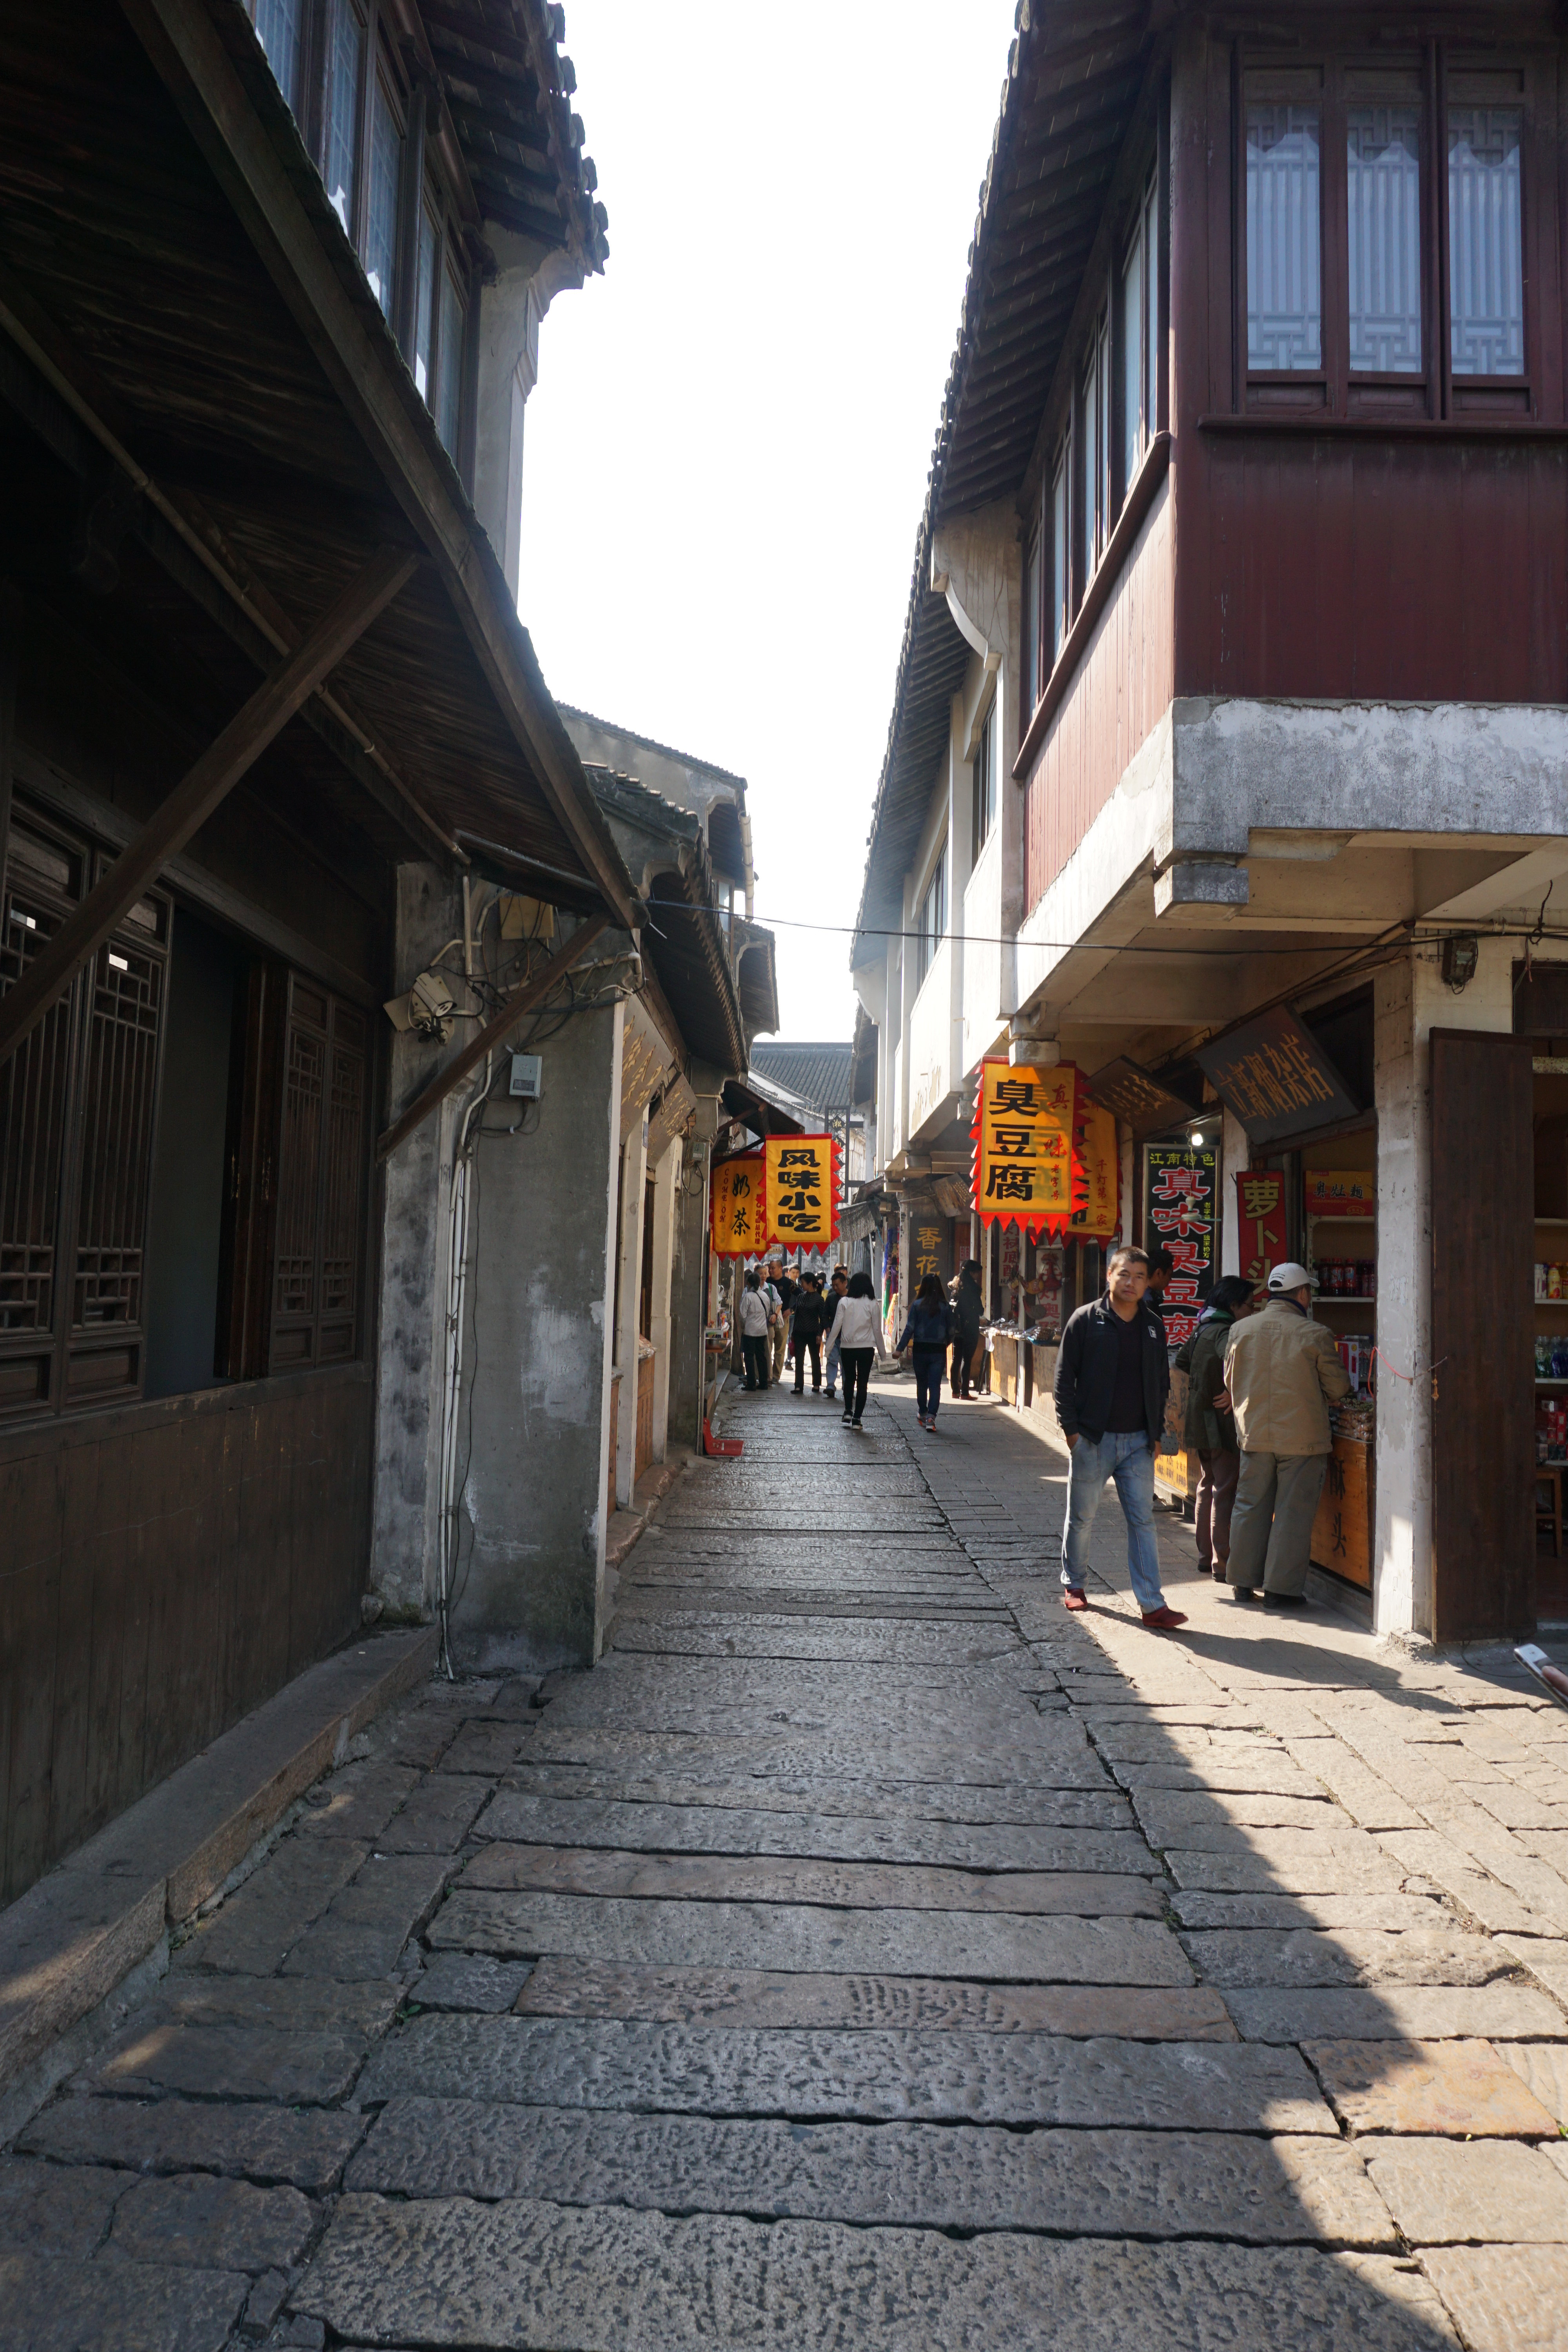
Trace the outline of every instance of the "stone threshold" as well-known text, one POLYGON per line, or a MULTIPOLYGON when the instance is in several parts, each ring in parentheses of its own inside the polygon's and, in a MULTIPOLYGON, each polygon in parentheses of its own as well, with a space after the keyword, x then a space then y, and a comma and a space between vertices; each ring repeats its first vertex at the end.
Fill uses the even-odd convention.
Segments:
POLYGON ((50 2048, 109 1999, 121 1980, 160 1949, 168 1930, 191 1917, 299 1797, 342 1756, 350 1742, 374 1717, 434 1670, 438 1649, 437 1628, 365 1634, 306 1671, 132 1805, 0 1913, 0 2095, 47 2063, 50 2048))
POLYGON ((663 1464, 653 1464, 636 1483, 630 1506, 617 1510, 611 1517, 606 1529, 605 1566, 617 1571, 628 1552, 642 1535, 658 1504, 698 1458, 689 1447, 673 1450, 663 1464))

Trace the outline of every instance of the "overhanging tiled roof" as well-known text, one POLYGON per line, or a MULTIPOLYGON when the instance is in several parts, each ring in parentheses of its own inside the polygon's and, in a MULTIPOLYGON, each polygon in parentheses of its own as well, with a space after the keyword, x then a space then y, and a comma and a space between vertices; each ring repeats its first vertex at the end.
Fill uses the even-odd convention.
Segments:
POLYGON ((848 1043, 774 1043, 752 1045, 751 1062, 752 1073, 785 1088, 816 1109, 841 1111, 849 1101, 849 1083, 853 1049, 848 1043))
POLYGON ((945 604, 930 587, 931 535, 942 520, 1016 493, 1022 485, 1120 153, 1146 73, 1151 43, 1148 0, 1020 0, 998 123, 981 194, 956 345, 944 393, 919 533, 888 741, 873 812, 859 923, 871 926, 897 913, 901 880, 919 843, 936 768, 947 740, 950 698, 961 687, 970 652, 945 604))
POLYGON ((444 100, 477 199, 485 215, 521 234, 568 249, 586 271, 602 271, 607 254, 607 215, 594 195, 597 173, 584 148, 584 125, 567 103, 576 86, 571 58, 563 54, 564 10, 543 0, 419 0, 419 11, 444 100))

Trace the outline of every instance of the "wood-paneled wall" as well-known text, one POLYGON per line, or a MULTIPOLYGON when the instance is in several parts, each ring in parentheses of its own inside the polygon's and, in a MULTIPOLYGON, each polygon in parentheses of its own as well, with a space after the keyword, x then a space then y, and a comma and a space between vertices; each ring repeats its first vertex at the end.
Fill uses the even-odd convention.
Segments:
POLYGON ((1178 457, 1182 518, 1182 693, 1198 695, 1543 702, 1568 701, 1568 440, 1492 430, 1488 437, 1435 428, 1423 437, 1373 436, 1329 427, 1320 434, 1241 423, 1194 432, 1178 457))
POLYGON ((1031 909, 1061 871, 1113 793, 1121 775, 1168 708, 1173 692, 1173 505, 1167 483, 1142 529, 1026 781, 1025 818, 1026 904, 1031 909))
POLYGON ((374 1388, 364 1368, 354 1367, 243 1385, 7 1433, 0 1442, 0 1901, 6 1901, 289 1679, 356 1631, 368 1568, 374 1388))

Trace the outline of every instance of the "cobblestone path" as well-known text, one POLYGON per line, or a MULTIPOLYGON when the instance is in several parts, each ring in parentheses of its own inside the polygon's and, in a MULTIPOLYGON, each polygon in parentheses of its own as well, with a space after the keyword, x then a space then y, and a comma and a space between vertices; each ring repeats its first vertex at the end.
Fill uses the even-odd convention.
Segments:
POLYGON ((1193 1618, 1179 1638, 1146 1634, 1121 1589, 1115 1508, 1105 1513, 1093 1612, 1069 1620, 1054 1582, 1063 1458, 993 1405, 945 1412, 937 1439, 918 1431, 907 1386, 881 1386, 858 1438, 829 1406, 777 1391, 735 1402, 745 1457, 689 1476, 626 1563, 613 1648, 593 1674, 428 1687, 382 1723, 183 1944, 154 1997, 0 2158, 0 2345, 213 2352, 228 2344, 550 2347, 552 2352, 1116 2349, 1515 2352, 1568 2342, 1568 1715, 1454 1666, 1401 1662, 1343 1625, 1244 1612, 1194 1578, 1187 1536, 1167 1530, 1172 1596, 1193 1618))

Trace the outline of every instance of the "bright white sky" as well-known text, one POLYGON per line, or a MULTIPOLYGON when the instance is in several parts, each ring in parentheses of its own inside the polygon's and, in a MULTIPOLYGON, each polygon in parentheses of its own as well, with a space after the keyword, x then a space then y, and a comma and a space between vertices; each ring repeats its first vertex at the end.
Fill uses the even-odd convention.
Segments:
POLYGON ((1013 34, 1014 0, 844 0, 829 11, 765 8, 759 0, 688 0, 676 16, 642 0, 567 0, 567 48, 610 229, 606 274, 558 299, 541 330, 540 377, 527 411, 520 609, 557 698, 743 774, 748 779, 761 921, 777 921, 781 1038, 848 1039, 854 1021, 847 931, 787 929, 784 917, 849 927, 858 906, 871 804, 884 752, 926 474, 956 331, 973 229, 1013 34))

